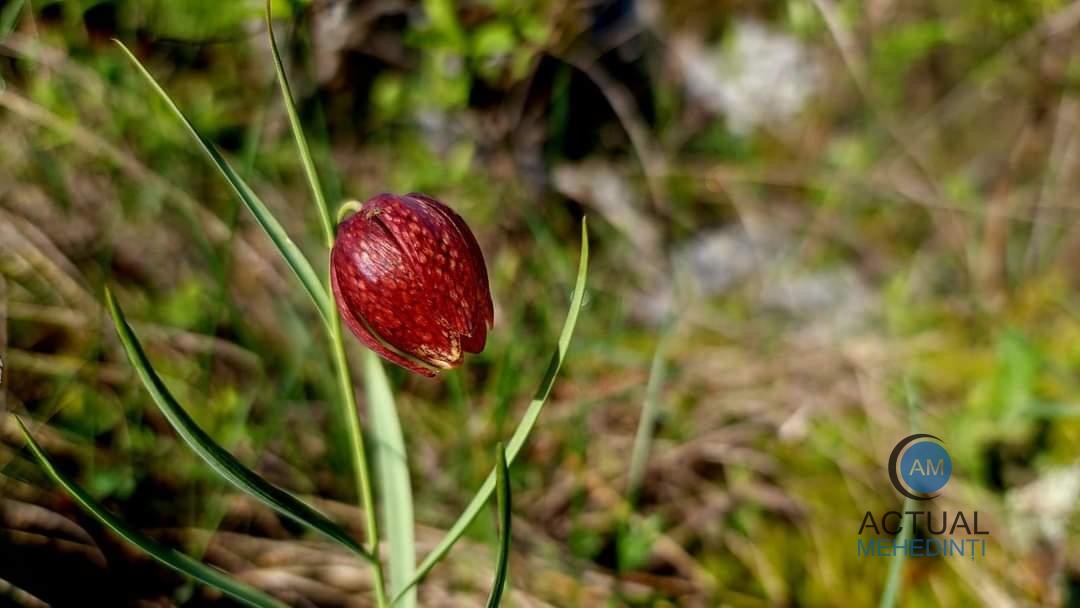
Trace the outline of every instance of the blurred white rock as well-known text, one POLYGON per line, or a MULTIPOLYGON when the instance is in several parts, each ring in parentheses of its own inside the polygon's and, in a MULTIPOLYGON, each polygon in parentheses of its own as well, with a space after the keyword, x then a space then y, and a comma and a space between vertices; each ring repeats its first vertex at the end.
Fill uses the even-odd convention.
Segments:
POLYGON ((791 321, 793 334, 812 341, 828 341, 857 334, 864 329, 878 305, 879 297, 852 266, 821 269, 807 267, 798 257, 799 246, 781 228, 758 226, 752 235, 741 226, 728 227, 705 231, 674 248, 673 258, 678 277, 678 290, 670 277, 656 283, 634 301, 636 317, 651 324, 660 324, 677 308, 736 293, 748 298, 762 314, 780 315, 791 321))
POLYGON ((624 235, 634 246, 639 256, 643 256, 646 261, 653 262, 660 260, 661 237, 657 225, 644 211, 644 195, 632 187, 623 173, 611 163, 599 161, 587 161, 575 164, 564 163, 555 167, 552 173, 555 189, 561 193, 596 211, 607 221, 624 235))
POLYGON ((681 72, 688 94, 706 109, 724 115, 729 129, 737 134, 746 134, 759 127, 777 128, 789 123, 804 107, 817 91, 824 72, 814 52, 795 37, 772 29, 758 21, 745 19, 734 23, 723 44, 716 46, 706 46, 700 39, 688 34, 675 35, 671 46, 672 60, 681 72))
POLYGON ((1032 543, 1042 540, 1058 543, 1066 541, 1069 530, 1069 523, 1080 496, 1080 466, 1067 466, 1051 469, 1035 480, 1023 486, 1010 490, 1006 498, 1011 524, 1010 528, 1018 541, 1032 543))
POLYGON ((853 334, 864 328, 866 322, 877 305, 878 298, 854 269, 848 266, 834 269, 818 271, 809 271, 805 269, 781 270, 774 272, 764 281, 760 299, 764 307, 782 312, 801 322, 802 326, 798 333, 803 337, 824 341, 835 337, 853 334))
POLYGON ((784 245, 783 240, 775 236, 751 235, 739 225, 702 233, 678 249, 676 256, 679 266, 689 272, 695 281, 694 289, 706 297, 727 291, 740 281, 761 270, 763 265, 774 261, 780 254, 784 245))
MULTIPOLYGON (((785 238, 780 234, 757 234, 752 236, 741 226, 731 226, 703 232, 676 247, 673 253, 674 270, 679 274, 682 297, 694 300, 706 299, 729 291, 778 260, 785 246, 785 238)), ((661 324, 675 309, 674 285, 668 277, 637 298, 634 308, 636 315, 643 320, 652 324, 661 324)))

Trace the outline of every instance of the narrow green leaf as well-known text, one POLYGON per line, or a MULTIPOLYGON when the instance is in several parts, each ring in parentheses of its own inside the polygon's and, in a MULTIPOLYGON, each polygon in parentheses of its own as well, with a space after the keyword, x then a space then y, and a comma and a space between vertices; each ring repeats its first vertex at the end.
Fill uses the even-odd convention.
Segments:
POLYGON ((190 448, 226 480, 278 512, 328 537, 369 561, 373 561, 372 556, 344 530, 314 509, 287 492, 271 484, 246 467, 202 430, 175 399, 152 365, 111 292, 106 289, 106 304, 125 352, 154 401, 172 426, 190 448))
POLYGON ((126 526, 121 520, 109 512, 76 483, 58 471, 32 436, 21 418, 15 417, 31 452, 51 479, 66 490, 85 510, 122 538, 163 564, 204 584, 217 589, 246 605, 258 608, 282 608, 286 605, 258 590, 234 579, 222 571, 202 563, 175 549, 161 545, 126 526))
POLYGON ((294 99, 277 44, 273 29, 271 6, 271 0, 267 0, 265 10, 265 20, 277 76, 292 131, 302 162, 306 176, 322 222, 327 247, 333 246, 334 233, 328 209, 318 175, 296 108, 294 99))
POLYGON ((496 487, 497 507, 500 523, 500 538, 497 562, 496 573, 487 604, 487 608, 498 608, 501 604, 502 595, 507 581, 509 566, 509 554, 511 538, 511 513, 512 501, 509 474, 509 470, 503 445, 499 443, 497 447, 496 460, 496 487))
POLYGON ((272 241, 309 294, 327 324, 334 313, 328 294, 322 282, 310 263, 266 206, 217 150, 214 145, 201 134, 151 74, 122 42, 115 40, 116 44, 120 47, 146 80, 185 126, 198 144, 225 178, 241 201, 248 209, 272 241))
POLYGON ((415 589, 405 589, 415 572, 416 561, 414 531, 413 500, 405 445, 392 391, 384 369, 377 355, 366 348, 363 355, 364 383, 368 411, 374 443, 373 447, 378 487, 377 493, 383 517, 382 529, 389 546, 389 595, 405 591, 400 600, 401 606, 411 608, 417 605, 415 589))
MULTIPOLYGON (((581 248, 577 277, 570 307, 559 337, 557 350, 553 354, 543 378, 521 421, 510 439, 506 452, 508 462, 512 463, 524 444, 534 426, 550 392, 568 349, 582 304, 584 295, 589 254, 587 224, 583 218, 581 248)), ((412 588, 445 556, 477 516, 495 491, 496 473, 492 471, 462 513, 443 538, 417 568, 417 572, 406 588, 412 588)), ((403 591, 399 591, 395 601, 402 596, 403 591)))

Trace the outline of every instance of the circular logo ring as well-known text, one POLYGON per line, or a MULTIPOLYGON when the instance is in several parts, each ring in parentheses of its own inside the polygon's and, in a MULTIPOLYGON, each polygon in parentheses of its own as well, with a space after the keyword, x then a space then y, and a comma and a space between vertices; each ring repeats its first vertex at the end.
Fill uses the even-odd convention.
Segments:
POLYGON ((890 479, 897 491, 905 497, 920 501, 933 499, 940 494, 934 494, 946 484, 951 474, 951 459, 940 438, 930 434, 920 433, 905 437, 892 450, 889 461, 889 473, 890 479), (919 458, 925 459, 925 467, 919 458), (908 469, 906 474, 903 469, 908 469), (914 475, 917 470, 919 475, 914 475))

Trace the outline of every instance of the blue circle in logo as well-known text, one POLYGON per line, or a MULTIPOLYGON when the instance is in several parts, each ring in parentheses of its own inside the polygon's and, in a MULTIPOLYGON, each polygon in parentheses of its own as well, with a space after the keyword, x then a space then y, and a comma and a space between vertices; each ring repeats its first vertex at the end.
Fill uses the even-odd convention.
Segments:
POLYGON ((907 486, 913 491, 925 494, 930 494, 941 490, 950 479, 952 466, 951 459, 943 445, 932 440, 927 439, 913 443, 902 456, 899 464, 901 477, 907 486))

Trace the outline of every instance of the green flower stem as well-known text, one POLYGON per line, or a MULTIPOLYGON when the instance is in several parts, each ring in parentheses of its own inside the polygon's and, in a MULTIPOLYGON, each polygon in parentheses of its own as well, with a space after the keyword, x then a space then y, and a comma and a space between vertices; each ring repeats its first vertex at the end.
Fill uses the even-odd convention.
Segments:
MULTIPOLYGON (((389 607, 386 595, 382 565, 379 556, 379 537, 369 469, 362 430, 360 424, 355 394, 342 337, 340 316, 335 313, 330 323, 329 331, 339 383, 350 442, 353 453, 356 482, 365 518, 365 528, 368 538, 368 550, 374 558, 373 563, 374 589, 377 606, 381 608, 389 607)), ((331 291, 330 296, 332 303, 336 306, 334 295, 331 291)))
MULTIPOLYGON (((373 558, 374 591, 377 607, 384 608, 389 606, 386 594, 382 564, 379 554, 379 536, 370 473, 354 388, 342 337, 340 316, 337 312, 335 297, 329 285, 323 285, 330 301, 327 328, 332 347, 347 428, 353 455, 357 489, 364 512, 368 549, 373 558)), ((265 7, 265 18, 277 76, 294 138, 322 225, 325 244, 329 252, 333 246, 335 229, 326 204, 323 190, 313 158, 296 109, 292 93, 273 31, 271 1, 267 0, 265 7)), ((332 272, 329 255, 327 255, 327 268, 332 272)))
MULTIPOLYGON (((385 586, 383 568, 379 552, 379 535, 369 466, 353 383, 343 341, 340 316, 337 312, 336 297, 331 287, 326 285, 332 313, 328 328, 342 399, 343 408, 353 456, 357 489, 364 513, 369 553, 373 556, 374 593, 378 608, 389 608, 385 586)), ((320 202, 319 206, 323 211, 320 215, 323 224, 327 252, 333 249, 335 231, 324 205, 320 202)), ((313 190, 320 193, 317 198, 321 201, 321 189, 313 166, 308 174, 313 190)), ((297 122, 296 129, 301 134, 296 140, 302 149, 306 148, 306 144, 297 122)), ((333 273, 329 255, 326 255, 328 272, 333 273)))

